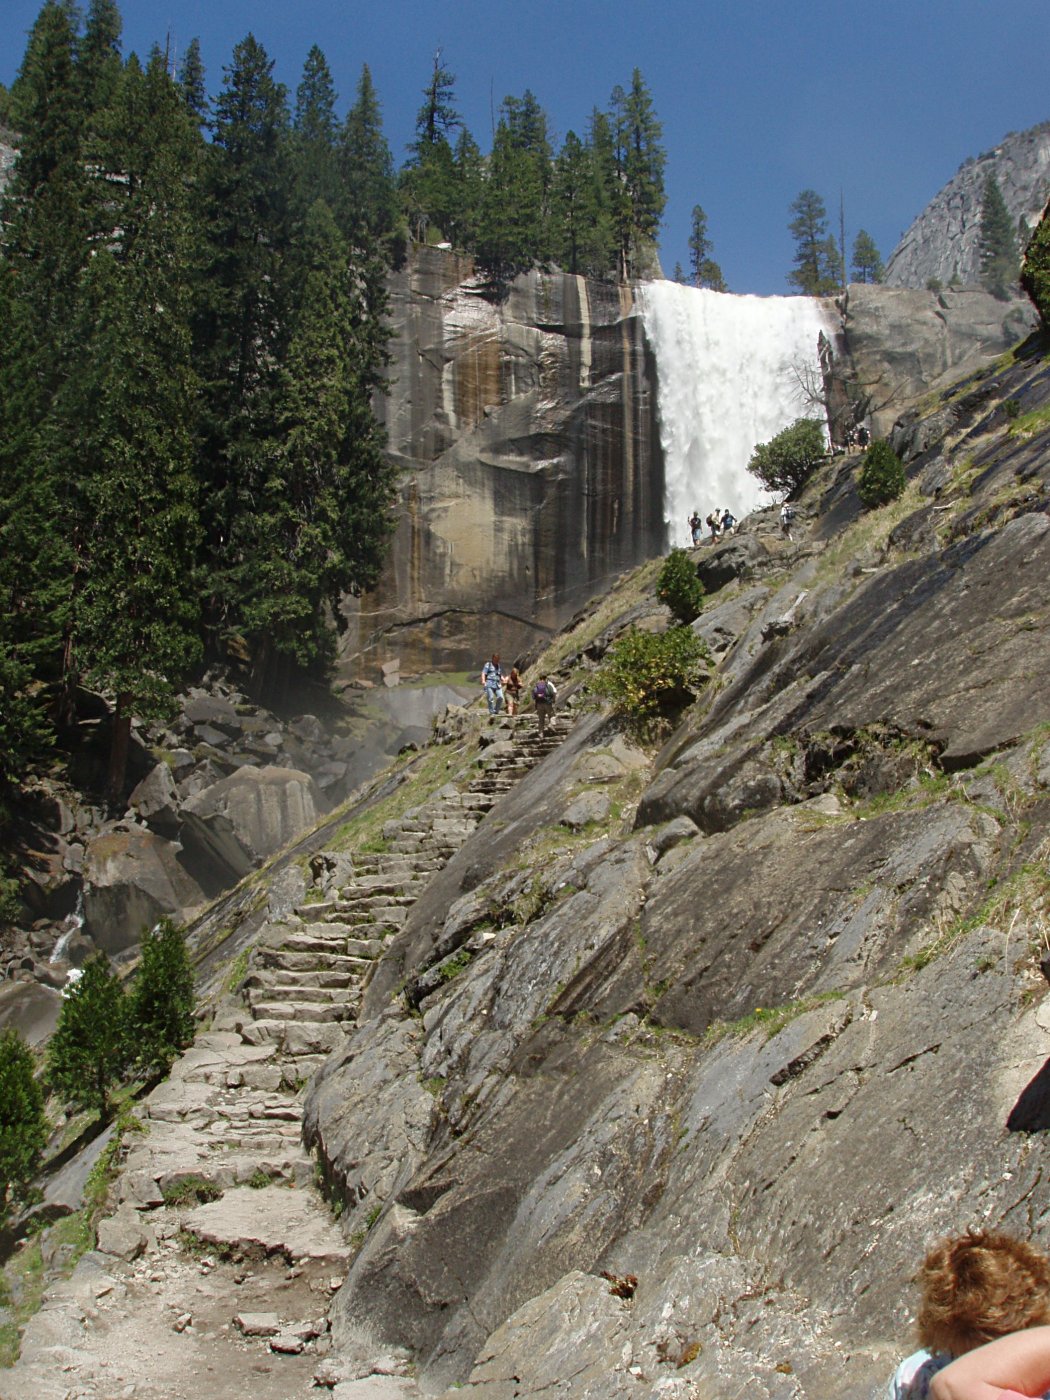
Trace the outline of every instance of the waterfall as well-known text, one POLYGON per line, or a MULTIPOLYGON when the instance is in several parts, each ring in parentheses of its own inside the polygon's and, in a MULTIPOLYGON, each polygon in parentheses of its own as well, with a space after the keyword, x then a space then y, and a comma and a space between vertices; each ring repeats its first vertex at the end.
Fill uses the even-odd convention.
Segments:
POLYGON ((821 302, 807 297, 765 297, 719 293, 660 280, 638 286, 637 298, 658 369, 658 415, 665 462, 665 516, 670 544, 689 543, 687 520, 695 507, 704 519, 711 510, 729 508, 738 518, 772 499, 746 468, 755 444, 767 441, 800 416, 822 417, 822 409, 806 404, 798 374, 819 385, 818 336, 831 333, 821 302))
POLYGON ((54 963, 65 960, 67 949, 72 939, 83 927, 85 920, 83 894, 82 888, 78 893, 74 911, 65 918, 62 926, 62 930, 50 955, 49 962, 54 963))

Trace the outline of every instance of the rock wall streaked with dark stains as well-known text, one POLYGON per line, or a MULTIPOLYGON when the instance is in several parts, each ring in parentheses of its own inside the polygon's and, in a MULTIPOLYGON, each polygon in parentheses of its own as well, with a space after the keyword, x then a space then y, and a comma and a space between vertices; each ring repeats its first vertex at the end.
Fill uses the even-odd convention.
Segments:
POLYGON ((470 259, 437 249, 419 249, 391 280, 392 322, 390 394, 380 405, 393 455, 404 469, 400 516, 387 570, 377 590, 347 607, 351 624, 342 649, 344 674, 374 675, 377 664, 398 657, 404 670, 470 669, 494 648, 508 661, 559 626, 613 577, 663 549, 663 463, 656 419, 655 368, 629 288, 594 283, 568 274, 532 272, 517 278, 499 302, 474 275, 470 259))

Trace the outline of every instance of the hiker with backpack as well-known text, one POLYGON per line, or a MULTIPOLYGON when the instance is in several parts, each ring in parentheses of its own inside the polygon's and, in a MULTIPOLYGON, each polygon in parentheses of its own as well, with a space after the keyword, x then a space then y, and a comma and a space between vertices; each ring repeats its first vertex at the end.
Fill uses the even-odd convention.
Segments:
POLYGON ((503 684, 505 678, 501 671, 499 653, 494 653, 489 661, 484 664, 481 674, 481 682, 485 692, 488 710, 490 717, 494 717, 503 706, 504 700, 503 684))
POLYGON ((550 721, 557 696, 556 688, 548 678, 545 676, 536 681, 532 690, 532 694, 537 717, 539 737, 544 737, 548 725, 550 721))

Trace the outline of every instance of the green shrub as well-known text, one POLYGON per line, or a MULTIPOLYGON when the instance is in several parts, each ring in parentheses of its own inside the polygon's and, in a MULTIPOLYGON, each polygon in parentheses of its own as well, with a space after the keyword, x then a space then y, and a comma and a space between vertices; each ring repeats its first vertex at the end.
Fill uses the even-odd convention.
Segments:
POLYGON ((688 625, 699 615, 702 609, 705 591, 686 550, 678 548, 671 550, 662 567, 657 580, 656 597, 669 607, 674 617, 681 623, 688 625))
POLYGON ((1041 220, 1027 248, 1020 279, 1021 284, 1035 305, 1045 328, 1050 329, 1050 203, 1048 203, 1041 220))
POLYGON ((804 483, 824 458, 826 450, 825 430, 819 419, 800 418, 779 433, 767 443, 760 443, 754 448, 747 470, 758 478, 769 491, 793 493, 804 483))
POLYGON ((906 477, 902 463, 884 439, 873 443, 866 453, 858 480, 858 492, 865 507, 869 509, 886 504, 902 495, 906 485, 906 477))
POLYGON ((13 1028, 0 1033, 0 1222, 4 1221, 12 1204, 26 1199, 30 1184, 38 1166, 47 1135, 42 1092, 35 1078, 33 1056, 20 1034, 13 1028))
POLYGON ((614 711, 635 726, 643 728, 656 717, 670 715, 690 702, 703 679, 702 664, 708 656, 705 646, 687 626, 675 626, 662 633, 650 633, 631 628, 613 645, 591 683, 592 690, 610 701, 614 711))
POLYGON ((143 938, 140 961, 132 984, 127 1010, 128 1026, 137 1064, 148 1074, 167 1071, 180 1051, 193 1041, 195 997, 194 982, 182 930, 166 917, 143 938))

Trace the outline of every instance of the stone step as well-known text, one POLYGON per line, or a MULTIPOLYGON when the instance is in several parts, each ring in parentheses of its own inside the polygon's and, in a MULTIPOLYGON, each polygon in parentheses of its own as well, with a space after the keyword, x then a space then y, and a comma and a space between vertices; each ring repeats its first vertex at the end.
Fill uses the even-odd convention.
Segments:
POLYGON ((304 987, 294 983, 276 982, 272 984, 248 990, 249 1005, 254 1009, 261 1003, 268 1001, 324 1004, 347 999, 347 988, 304 987))
POLYGON ((341 931, 342 925, 335 925, 337 932, 330 937, 325 938, 314 935, 292 935, 286 938, 280 946, 281 951, 325 954, 340 953, 345 950, 346 932, 341 931))
POLYGON ((329 1054, 344 1045, 345 1037, 342 1026, 349 1023, 290 1023, 282 1019, 252 1021, 242 1027, 241 1036, 246 1043, 258 1045, 276 1042, 284 1055, 291 1057, 303 1056, 311 1058, 329 1054))
POLYGON ((341 973, 353 973, 359 970, 359 960, 343 954, 277 949, 256 949, 257 966, 264 968, 278 968, 290 971, 309 971, 341 973))
POLYGON ((301 971, 274 968, 265 970, 253 970, 247 977, 243 985, 245 991, 272 987, 279 980, 283 985, 304 990, 309 988, 328 989, 334 992, 348 988, 355 980, 351 972, 334 972, 313 970, 301 971))
POLYGON ((344 1004, 320 1003, 308 1003, 285 1001, 270 1001, 256 1003, 251 1009, 258 1022, 278 1020, 294 1024, 339 1022, 347 1018, 349 1010, 344 1004))

